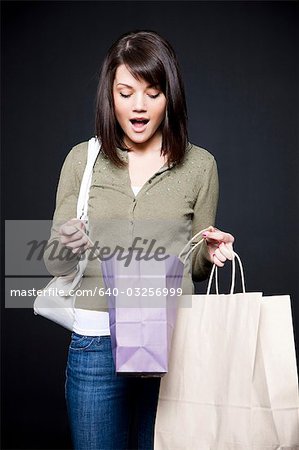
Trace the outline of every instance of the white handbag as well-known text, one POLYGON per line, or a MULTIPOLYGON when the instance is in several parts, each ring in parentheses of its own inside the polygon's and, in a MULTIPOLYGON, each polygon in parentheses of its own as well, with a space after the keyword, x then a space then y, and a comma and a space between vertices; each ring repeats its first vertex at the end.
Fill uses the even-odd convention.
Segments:
MULTIPOLYGON (((77 289, 81 283, 83 274, 87 264, 87 258, 83 257, 79 262, 75 271, 70 274, 53 278, 36 298, 33 305, 34 315, 40 315, 62 326, 73 332, 74 316, 74 308, 76 293, 70 296, 70 293, 77 289)), ((88 141, 88 149, 87 162, 81 183, 77 204, 77 218, 86 221, 88 227, 88 218, 87 214, 89 193, 91 183, 93 168, 100 149, 100 143, 98 139, 93 137, 88 141)))

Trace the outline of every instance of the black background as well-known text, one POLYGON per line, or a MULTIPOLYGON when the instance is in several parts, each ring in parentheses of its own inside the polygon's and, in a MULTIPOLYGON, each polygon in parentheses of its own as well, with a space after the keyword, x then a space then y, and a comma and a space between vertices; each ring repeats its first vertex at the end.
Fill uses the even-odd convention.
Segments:
MULTIPOLYGON (((217 159, 220 182, 220 195, 216 226, 235 235, 235 249, 242 258, 248 291, 263 291, 266 295, 291 294, 297 360, 299 339, 298 274, 298 154, 298 85, 298 2, 158 2, 95 2, 89 1, 25 2, 2 2, 2 172, 3 218, 8 219, 51 219, 54 210, 55 192, 62 163, 70 148, 94 135, 94 106, 99 67, 109 47, 122 33, 135 29, 153 29, 168 39, 177 53, 185 84, 188 108, 190 141, 209 150, 217 159)), ((70 333, 25 309, 6 309, 2 306, 2 398, 3 436, 2 449, 71 448, 64 396, 64 374, 70 333)), ((227 263, 220 273, 222 292, 227 292, 231 268, 227 263)), ((205 292, 206 283, 199 283, 196 292, 205 292)))

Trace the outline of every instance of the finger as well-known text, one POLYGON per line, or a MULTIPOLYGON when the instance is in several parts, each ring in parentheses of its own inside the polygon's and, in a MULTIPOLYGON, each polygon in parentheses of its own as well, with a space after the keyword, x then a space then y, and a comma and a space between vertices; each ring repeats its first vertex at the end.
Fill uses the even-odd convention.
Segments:
POLYGON ((212 232, 207 232, 206 235, 208 239, 212 239, 218 241, 226 243, 233 243, 234 241, 234 237, 229 233, 223 232, 219 230, 212 232))
POLYGON ((214 253, 214 254, 218 259, 219 261, 224 262, 227 260, 226 256, 225 256, 221 253, 219 248, 217 248, 214 253))
POLYGON ((60 229, 60 234, 67 236, 71 236, 78 232, 78 227, 77 229, 74 225, 70 225, 64 224, 60 229))
POLYGON ((85 221, 84 221, 80 219, 72 219, 68 222, 72 225, 80 229, 84 230, 86 226, 86 225, 85 221))
POLYGON ((73 224, 71 225, 67 225, 72 223, 72 221, 70 221, 63 225, 60 230, 60 234, 65 235, 68 237, 72 237, 71 241, 73 241, 80 238, 84 235, 87 237, 85 224, 77 219, 73 220, 73 224), (78 232, 80 233, 78 235, 77 231, 78 232))
POLYGON ((86 245, 88 243, 88 239, 84 236, 80 239, 76 241, 72 242, 67 242, 69 243, 65 244, 66 247, 72 249, 80 248, 82 246, 86 245))
POLYGON ((221 243, 219 246, 219 250, 227 259, 232 260, 233 258, 233 248, 231 243, 225 244, 226 243, 221 243))
POLYGON ((208 230, 206 231, 210 232, 221 231, 219 229, 214 226, 209 226, 208 230))
POLYGON ((89 246, 92 247, 94 246, 94 244, 88 235, 85 231, 81 230, 81 234, 86 238, 89 246))
POLYGON ((85 230, 85 226, 84 222, 78 219, 72 219, 70 220, 61 226, 59 230, 60 234, 69 235, 76 233, 76 231, 80 230, 84 231, 85 230))
POLYGON ((219 242, 217 241, 212 241, 212 240, 210 241, 206 240, 206 243, 210 249, 214 250, 219 247, 219 242))
POLYGON ((210 239, 227 243, 233 243, 234 241, 234 237, 229 233, 223 232, 219 230, 212 232, 206 232, 202 235, 205 237, 209 240, 210 239))
POLYGON ((76 248, 71 249, 72 253, 76 254, 80 254, 84 253, 87 249, 89 244, 85 244, 87 245, 83 245, 79 247, 74 247, 76 248))
POLYGON ((216 228, 212 226, 209 226, 207 231, 210 232, 212 232, 216 231, 216 228))
POLYGON ((73 254, 79 254, 83 253, 83 247, 78 247, 80 248, 75 248, 71 250, 73 254))
POLYGON ((92 247, 88 241, 86 245, 85 243, 85 245, 80 247, 80 253, 83 253, 87 250, 91 248, 92 248, 92 247))
POLYGON ((60 242, 64 245, 68 243, 75 242, 79 241, 84 236, 81 231, 76 230, 76 233, 70 235, 64 234, 63 233, 60 237, 60 242))
POLYGON ((215 264, 219 267, 223 267, 224 265, 224 263, 219 260, 215 254, 213 256, 213 263, 215 264))
POLYGON ((82 233, 82 235, 83 235, 89 238, 85 230, 86 229, 82 229, 78 227, 75 225, 75 228, 78 228, 76 229, 82 233))

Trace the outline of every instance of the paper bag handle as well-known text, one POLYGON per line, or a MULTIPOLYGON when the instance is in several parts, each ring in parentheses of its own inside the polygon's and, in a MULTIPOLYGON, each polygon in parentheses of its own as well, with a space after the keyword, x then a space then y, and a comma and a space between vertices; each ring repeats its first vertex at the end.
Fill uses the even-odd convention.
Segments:
MULTIPOLYGON (((195 234, 187 243, 183 248, 178 256, 179 259, 181 259, 181 256, 185 249, 192 243, 193 239, 197 237, 199 235, 208 230, 211 227, 208 227, 204 229, 195 234)), ((185 257, 183 263, 185 266, 185 263, 190 253, 192 253, 193 250, 204 241, 204 238, 202 238, 202 239, 190 248, 185 257)))
MULTIPOLYGON (((244 294, 245 292, 245 283, 243 266, 241 260, 239 256, 236 252, 233 251, 234 256, 232 260, 232 276, 231 283, 230 294, 233 294, 235 285, 235 259, 237 259, 239 264, 241 276, 242 286, 242 290, 244 294)), ((211 286, 214 273, 215 273, 216 294, 219 295, 218 282, 218 268, 219 267, 214 264, 213 265, 209 279, 206 296, 207 295, 211 294, 210 293, 211 286)))

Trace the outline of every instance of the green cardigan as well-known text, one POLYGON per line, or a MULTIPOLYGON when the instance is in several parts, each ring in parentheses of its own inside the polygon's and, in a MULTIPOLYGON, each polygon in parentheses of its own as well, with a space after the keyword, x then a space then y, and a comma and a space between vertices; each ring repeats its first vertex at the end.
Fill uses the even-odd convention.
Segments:
MULTIPOLYGON (((89 234, 92 241, 97 243, 99 248, 108 247, 113 251, 117 245, 125 249, 129 248, 136 237, 147 239, 153 253, 158 247, 163 246, 168 254, 178 255, 190 238, 202 229, 214 224, 218 201, 219 189, 217 167, 214 157, 206 150, 193 144, 188 144, 183 164, 179 165, 172 163, 169 168, 166 162, 142 187, 136 197, 132 191, 128 168, 117 168, 101 151, 94 166, 88 204, 89 234)), ((56 204, 51 231, 51 235, 44 253, 44 262, 49 273, 55 276, 67 275, 75 270, 80 256, 72 254, 68 259, 55 259, 50 257, 53 252, 52 243, 57 245, 57 252, 67 249, 60 244, 58 230, 60 225, 71 219, 76 217, 76 208, 78 195, 87 157, 88 141, 75 145, 66 157, 61 172, 56 197, 56 204)), ((192 281, 200 281, 207 278, 212 267, 208 254, 206 242, 196 248, 186 260, 182 286, 183 294, 194 294, 194 285, 192 281)), ((85 289, 99 292, 97 288, 104 288, 99 260, 93 259, 88 262, 80 288, 82 294, 85 289)), ((107 296, 85 294, 76 297, 75 307, 92 310, 107 311, 107 296)), ((127 151, 117 148, 118 153, 123 160, 128 161, 127 151)), ((187 248, 183 255, 187 253, 187 248)))

